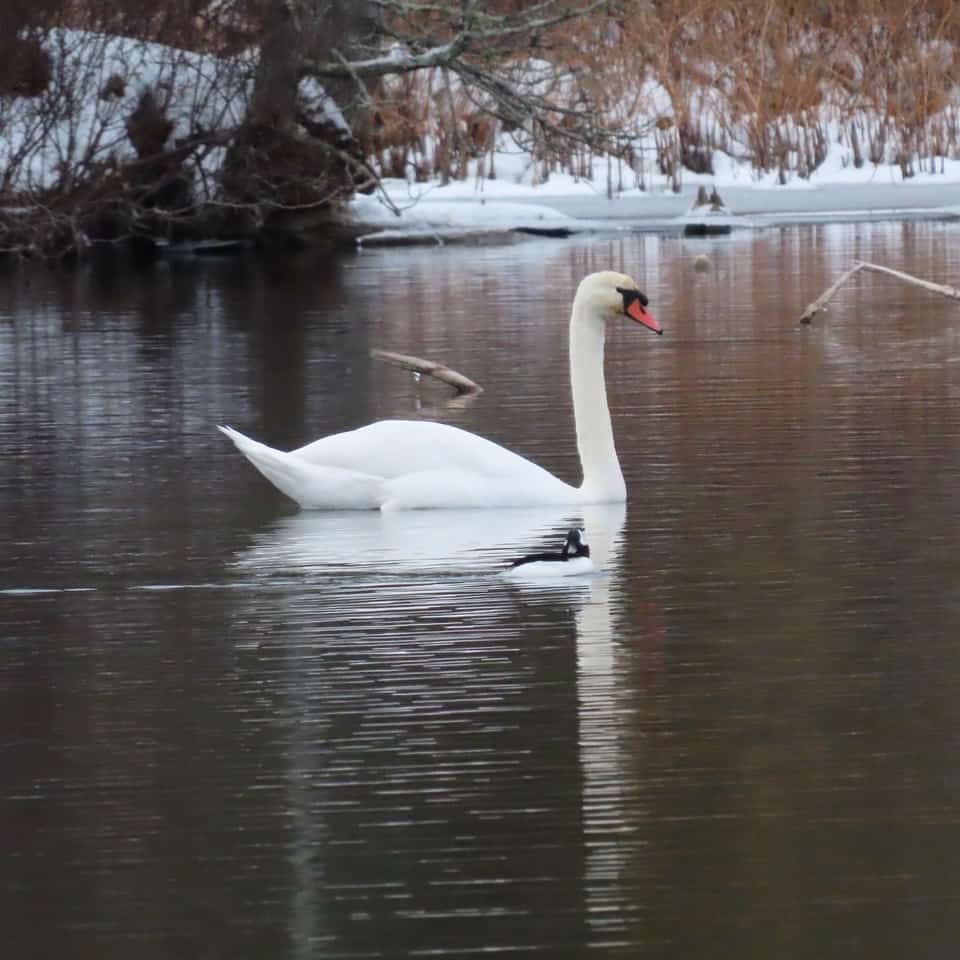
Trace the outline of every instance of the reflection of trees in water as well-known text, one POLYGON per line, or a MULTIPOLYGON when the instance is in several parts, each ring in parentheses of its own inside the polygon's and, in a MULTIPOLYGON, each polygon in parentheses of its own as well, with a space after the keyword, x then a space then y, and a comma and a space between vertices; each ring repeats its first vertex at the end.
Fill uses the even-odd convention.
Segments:
MULTIPOLYGON (((868 458, 848 456, 857 431, 831 435, 823 442, 837 445, 824 460, 777 471, 782 483, 771 483, 772 463, 744 464, 727 487, 695 483, 686 490, 690 513, 673 516, 651 491, 645 554, 669 558, 669 594, 656 594, 671 623, 660 693, 661 719, 639 716, 635 728, 644 745, 638 792, 640 833, 647 841, 648 875, 632 877, 648 916, 649 942, 670 942, 677 953, 796 950, 798 956, 822 949, 823 942, 939 943, 948 906, 934 894, 920 910, 903 911, 901 898, 919 876, 935 876, 934 890, 950 889, 955 877, 928 837, 945 833, 945 796, 939 730, 954 728, 956 693, 933 676, 956 657, 945 638, 935 515, 918 511, 927 430, 915 429, 917 488, 912 499, 882 467, 891 437, 868 458), (695 924, 678 922, 677 902, 699 917, 695 924)), ((641 557, 626 558, 628 568, 637 570, 641 557)), ((930 492, 935 499, 941 482, 931 478, 930 492)), ((738 450, 732 437, 728 457, 738 450)))
POLYGON ((148 956, 193 956, 210 942, 210 917, 218 917, 218 947, 239 956, 256 943, 272 950, 284 937, 279 917, 238 915, 238 904, 268 901, 288 881, 282 864, 271 852, 285 841, 286 819, 249 790, 251 784, 281 780, 275 727, 246 722, 255 685, 238 682, 236 650, 223 635, 225 592, 218 590, 143 591, 130 589, 119 574, 84 592, 3 597, 4 675, 11 682, 4 698, 5 745, 13 762, 7 766, 5 814, 10 842, 0 870, 10 913, 4 936, 16 953, 62 957, 76 951, 111 956, 149 935, 148 956), (20 648, 19 665, 10 655, 20 648))

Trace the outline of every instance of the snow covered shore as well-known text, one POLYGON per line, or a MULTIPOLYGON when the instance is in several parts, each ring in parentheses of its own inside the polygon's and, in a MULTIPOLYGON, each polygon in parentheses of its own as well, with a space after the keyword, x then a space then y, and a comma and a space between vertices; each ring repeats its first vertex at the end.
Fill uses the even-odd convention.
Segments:
MULTIPOLYGON (((472 160, 465 180, 414 182, 385 179, 380 195, 355 197, 349 207, 350 235, 359 235, 361 245, 509 239, 518 232, 558 237, 587 231, 634 230, 682 231, 698 187, 719 190, 735 229, 798 221, 960 216, 960 160, 919 154, 911 162, 855 165, 857 156, 842 125, 826 112, 822 121, 825 155, 807 178, 789 167, 762 173, 718 148, 707 158, 712 174, 659 173, 655 125, 632 145, 631 163, 592 153, 564 166, 590 175, 543 171, 561 169, 558 161, 533 156, 537 148, 528 138, 522 150, 512 136, 501 132, 484 155, 472 160)), ((164 149, 189 149, 191 160, 182 164, 193 202, 221 202, 220 176, 228 147, 215 137, 205 144, 204 131, 240 128, 250 93, 250 59, 247 55, 221 61, 207 55, 85 31, 57 29, 44 38, 54 77, 45 97, 0 97, 0 157, 10 222, 19 228, 22 214, 36 209, 33 199, 59 187, 65 191, 95 173, 111 188, 125 183, 116 172, 152 152, 133 143, 131 121, 143 110, 147 93, 158 106, 164 149)), ((303 79, 300 90, 301 113, 317 125, 347 130, 343 118, 317 82, 303 79)), ((670 116, 664 92, 652 78, 644 83, 644 117, 670 116)), ((417 137, 420 162, 407 164, 412 176, 438 169, 425 161, 436 145, 436 132, 417 137)), ((734 137, 725 148, 741 157, 750 155, 734 137)))
POLYGON ((363 242, 453 242, 468 237, 510 231, 541 232, 551 235, 613 229, 680 230, 700 185, 718 189, 732 216, 744 227, 809 221, 960 217, 960 161, 943 160, 943 173, 922 173, 905 181, 897 165, 852 167, 838 150, 808 179, 795 178, 779 186, 773 174, 761 176, 719 154, 715 156, 716 176, 687 175, 681 194, 674 193, 664 178, 642 190, 608 191, 605 170, 596 168, 593 181, 558 173, 542 184, 529 183, 523 157, 514 157, 511 165, 498 160, 498 168, 511 171, 495 180, 473 178, 444 185, 385 181, 386 193, 400 214, 394 213, 380 196, 357 196, 349 210, 364 235, 363 242))

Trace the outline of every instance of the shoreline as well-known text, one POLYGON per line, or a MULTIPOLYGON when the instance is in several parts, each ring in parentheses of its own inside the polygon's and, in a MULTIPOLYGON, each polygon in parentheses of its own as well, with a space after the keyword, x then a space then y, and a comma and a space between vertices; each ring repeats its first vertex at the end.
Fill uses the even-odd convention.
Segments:
MULTIPOLYGON (((463 185, 425 190, 421 197, 408 201, 400 217, 394 214, 375 196, 356 197, 350 206, 351 225, 357 232, 357 248, 483 242, 515 242, 523 236, 562 237, 604 232, 678 233, 692 223, 709 222, 710 214, 699 215, 691 209, 699 183, 690 184, 680 193, 634 191, 614 198, 598 195, 585 183, 575 192, 494 183, 470 194, 463 185)), ((723 220, 735 231, 806 224, 869 222, 896 220, 960 220, 960 181, 941 183, 839 183, 781 187, 718 185, 726 208, 723 220)))
MULTIPOLYGON (((960 181, 905 183, 849 182, 771 186, 764 184, 716 183, 724 204, 723 210, 690 209, 702 184, 712 189, 715 181, 697 177, 678 194, 661 188, 644 192, 634 189, 612 199, 594 189, 592 183, 558 179, 537 187, 497 181, 452 183, 446 187, 427 184, 388 183, 392 202, 400 209, 399 217, 378 195, 355 195, 339 217, 327 214, 315 223, 293 224, 290 230, 235 238, 185 240, 175 243, 159 238, 142 237, 128 252, 151 258, 223 258, 292 244, 300 248, 324 247, 346 251, 411 246, 490 245, 631 233, 682 237, 718 239, 754 230, 811 224, 864 223, 888 221, 960 221, 960 181)), ((86 253, 115 255, 121 248, 109 242, 89 246, 86 253)))

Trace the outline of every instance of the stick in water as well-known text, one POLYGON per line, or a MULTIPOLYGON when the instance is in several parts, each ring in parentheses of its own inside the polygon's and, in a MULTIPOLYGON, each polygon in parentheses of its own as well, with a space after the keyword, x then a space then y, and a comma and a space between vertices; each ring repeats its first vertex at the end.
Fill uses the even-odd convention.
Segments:
POLYGON ((951 299, 960 300, 960 290, 946 285, 942 285, 918 278, 906 273, 890 268, 868 262, 858 262, 857 267, 889 275, 951 299))
POLYGON ((826 303, 849 278, 861 270, 867 270, 885 274, 954 300, 960 300, 960 290, 946 285, 939 284, 919 278, 904 272, 870 262, 856 261, 853 267, 845 273, 818 298, 807 307, 799 319, 802 324, 809 324, 814 316, 825 308, 826 303))
POLYGON ((412 356, 378 349, 373 349, 370 355, 420 374, 431 376, 453 387, 459 396, 469 396, 481 393, 483 388, 462 374, 439 363, 412 356))
POLYGON ((800 324, 810 324, 813 317, 818 313, 824 310, 828 301, 849 278, 857 273, 866 265, 857 261, 854 266, 842 275, 823 293, 806 307, 800 318, 800 324))

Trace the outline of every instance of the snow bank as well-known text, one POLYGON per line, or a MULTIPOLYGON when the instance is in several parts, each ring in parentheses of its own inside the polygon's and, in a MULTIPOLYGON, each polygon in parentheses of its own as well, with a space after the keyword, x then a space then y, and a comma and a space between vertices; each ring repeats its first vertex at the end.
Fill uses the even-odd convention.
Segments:
MULTIPOLYGON (((381 199, 358 196, 349 211, 361 230, 433 233, 525 229, 581 229, 583 220, 630 221, 682 217, 698 185, 718 188, 733 214, 867 210, 891 211, 960 206, 960 160, 928 157, 916 165, 917 174, 905 180, 901 167, 894 163, 856 167, 841 125, 827 123, 829 139, 825 160, 806 178, 791 173, 785 185, 775 172, 761 172, 719 149, 712 153, 713 174, 681 173, 681 193, 675 192, 676 180, 656 168, 653 130, 635 139, 633 164, 603 156, 579 157, 580 174, 546 172, 543 162, 519 147, 511 136, 501 135, 492 154, 471 161, 467 179, 443 184, 385 180, 385 190, 402 214, 398 217, 381 199)), ((166 145, 206 130, 228 130, 242 121, 251 89, 253 58, 246 55, 227 60, 156 44, 76 30, 54 30, 45 38, 54 77, 47 91, 35 98, 0 98, 0 170, 7 193, 32 192, 70 184, 98 166, 108 166, 135 158, 126 124, 145 91, 151 90, 173 127, 166 145)), ((342 116, 317 83, 305 80, 300 88, 304 107, 314 122, 350 133, 342 116)), ((639 108, 653 116, 670 113, 670 101, 658 85, 649 80, 621 118, 625 130, 637 121, 639 108)), ((198 197, 214 197, 225 148, 216 147, 200 153, 194 169, 198 197)), ((711 105, 706 95, 699 104, 700 116, 709 124, 711 105)), ((423 142, 424 156, 432 149, 429 135, 423 142)))
MULTIPOLYGON (((227 61, 158 44, 76 30, 58 29, 48 33, 44 46, 51 59, 52 77, 48 89, 36 98, 0 98, 0 168, 8 191, 38 191, 66 183, 97 166, 131 159, 136 155, 127 134, 126 123, 145 91, 151 90, 173 126, 168 145, 201 129, 211 130, 234 126, 242 119, 249 83, 250 64, 241 60, 227 61)), ((201 173, 214 173, 221 162, 221 150, 207 154, 201 173)))
POLYGON ((774 174, 761 174, 723 154, 714 154, 715 175, 685 174, 682 193, 674 193, 666 177, 655 179, 645 191, 634 187, 614 191, 607 177, 616 176, 615 166, 604 159, 594 160, 594 180, 560 173, 539 184, 531 183, 529 158, 511 152, 496 160, 497 171, 512 170, 513 176, 493 180, 477 177, 444 185, 387 180, 383 183, 390 199, 402 211, 399 217, 376 197, 357 197, 349 207, 353 219, 373 232, 390 229, 400 242, 408 232, 431 231, 444 238, 444 231, 484 231, 522 229, 526 227, 565 226, 572 232, 599 228, 603 222, 608 229, 639 224, 665 229, 680 228, 691 220, 690 208, 699 184, 718 189, 731 215, 730 226, 740 228, 807 219, 953 215, 960 206, 960 161, 943 160, 943 174, 923 173, 905 180, 898 165, 853 167, 838 144, 809 179, 795 177, 782 186, 774 174))

